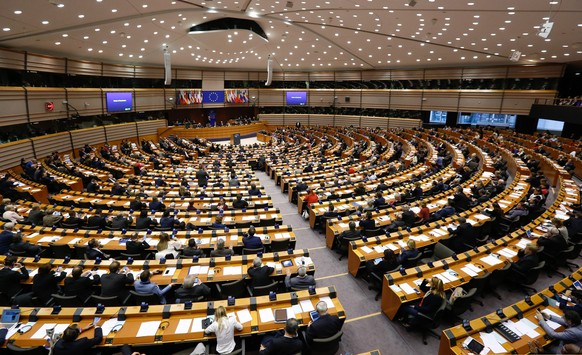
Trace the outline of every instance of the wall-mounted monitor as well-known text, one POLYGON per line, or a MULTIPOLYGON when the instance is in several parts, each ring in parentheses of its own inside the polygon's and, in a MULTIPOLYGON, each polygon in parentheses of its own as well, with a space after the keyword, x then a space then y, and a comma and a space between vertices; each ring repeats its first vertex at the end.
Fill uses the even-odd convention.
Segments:
POLYGON ((479 113, 470 113, 462 112, 458 114, 457 124, 467 124, 474 125, 502 127, 514 128, 516 121, 516 115, 508 114, 479 113))
POLYGON ((429 119, 429 123, 436 124, 446 124, 447 116, 448 112, 446 111, 431 111, 430 114, 429 119))
POLYGON ((203 101, 201 102, 209 104, 216 103, 224 103, 225 99, 225 94, 223 90, 217 91, 219 90, 215 91, 202 91, 203 101))
POLYGON ((561 135, 563 131, 564 127, 564 123, 563 121, 559 121, 546 119, 541 119, 541 117, 538 121, 537 130, 540 131, 548 131, 553 134, 557 135, 561 135))
POLYGON ((286 104, 289 105, 307 105, 307 92, 303 91, 299 92, 300 91, 293 91, 291 92, 286 92, 286 104))
POLYGON ((111 113, 114 112, 127 112, 132 111, 133 107, 133 96, 132 92, 106 92, 106 102, 107 112, 111 113))

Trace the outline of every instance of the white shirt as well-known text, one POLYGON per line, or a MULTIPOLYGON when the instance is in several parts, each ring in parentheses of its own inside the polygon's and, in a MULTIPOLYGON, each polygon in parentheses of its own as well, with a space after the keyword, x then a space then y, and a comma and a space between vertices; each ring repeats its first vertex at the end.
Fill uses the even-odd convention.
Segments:
POLYGON ((234 331, 235 327, 240 332, 244 327, 233 317, 229 317, 227 321, 223 322, 223 328, 218 330, 218 323, 216 320, 209 326, 205 329, 205 333, 208 334, 214 332, 217 339, 216 352, 220 354, 227 354, 231 352, 235 349, 236 344, 234 338, 234 331))
POLYGON ((16 224, 18 222, 23 220, 23 217, 18 214, 17 212, 13 211, 5 211, 3 214, 2 218, 10 220, 11 222, 16 224))

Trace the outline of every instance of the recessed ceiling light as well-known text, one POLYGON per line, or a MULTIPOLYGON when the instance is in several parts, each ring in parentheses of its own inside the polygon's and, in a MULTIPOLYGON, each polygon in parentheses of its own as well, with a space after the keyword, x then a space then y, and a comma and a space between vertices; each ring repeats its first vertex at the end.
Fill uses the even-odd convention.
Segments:
POLYGON ((49 21, 45 20, 44 19, 41 23, 44 25, 50 24, 49 23, 49 21))
POLYGON ((14 14, 18 15, 22 14, 22 11, 20 10, 16 10, 15 9, 14 14))
POLYGON ((115 13, 119 10, 116 9, 112 9, 111 12, 115 13))
POLYGON ((81 14, 77 16, 79 17, 78 18, 82 19, 83 17, 84 19, 85 15, 81 14))
POLYGON ((59 8, 63 8, 65 5, 61 3, 60 3, 56 6, 59 8))
POLYGON ((2 29, 4 30, 3 31, 7 32, 11 30, 10 28, 6 27, 2 29))
POLYGON ((66 37, 64 38, 68 37, 68 34, 62 34, 62 37, 66 37))
POLYGON ((90 51, 93 51, 93 48, 89 48, 86 50, 90 51))
POLYGON ((55 42, 55 45, 59 45, 62 43, 60 42, 55 42))

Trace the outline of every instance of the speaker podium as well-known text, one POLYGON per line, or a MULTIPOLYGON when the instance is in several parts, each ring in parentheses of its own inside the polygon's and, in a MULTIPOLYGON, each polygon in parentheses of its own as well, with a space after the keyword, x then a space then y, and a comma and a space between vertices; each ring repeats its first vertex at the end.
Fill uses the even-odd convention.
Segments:
POLYGON ((241 143, 240 133, 235 133, 231 135, 230 143, 233 145, 240 145, 241 143))

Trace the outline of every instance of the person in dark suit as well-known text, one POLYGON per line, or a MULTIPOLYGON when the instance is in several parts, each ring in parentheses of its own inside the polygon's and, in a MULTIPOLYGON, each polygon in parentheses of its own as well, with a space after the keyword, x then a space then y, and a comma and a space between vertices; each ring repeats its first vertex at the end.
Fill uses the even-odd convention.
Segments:
POLYGON ((251 287, 253 288, 261 286, 265 286, 271 284, 272 282, 270 275, 274 272, 274 268, 267 266, 262 266, 261 258, 255 257, 253 261, 253 266, 248 269, 248 275, 252 278, 251 283, 251 287))
POLYGON ((68 218, 64 221, 62 223, 72 227, 80 227, 84 225, 85 225, 86 221, 85 219, 79 218, 79 214, 77 212, 73 211, 69 213, 69 218, 68 218))
POLYGON ((377 264, 374 260, 370 260, 366 262, 366 271, 368 275, 373 273, 379 277, 382 278, 385 273, 396 268, 399 264, 396 256, 391 249, 385 249, 383 253, 383 258, 377 264))
POLYGON ((307 269, 303 266, 298 268, 296 277, 291 277, 291 271, 287 268, 286 273, 285 284, 287 288, 292 289, 290 288, 297 289, 307 289, 311 286, 315 287, 316 283, 315 278, 311 275, 307 275, 307 269))
POLYGON ((361 233, 360 231, 356 229, 356 225, 354 221, 350 221, 348 224, 349 229, 345 231, 342 232, 337 238, 337 244, 340 245, 344 239, 350 239, 361 238, 361 233))
POLYGON ((462 187, 458 187, 455 192, 453 196, 454 205, 457 211, 457 212, 464 211, 470 208, 473 202, 470 198, 466 196, 464 192, 462 187))
POLYGON ((449 243, 449 247, 454 251, 458 253, 465 251, 469 248, 465 245, 468 245, 474 247, 476 244, 476 234, 471 224, 467 222, 464 217, 460 217, 456 220, 459 224, 455 231, 449 230, 452 235, 449 243))
POLYGON ((100 278, 98 274, 94 274, 91 279, 92 271, 87 271, 83 272, 83 267, 77 264, 73 269, 70 277, 65 278, 64 283, 64 287, 63 291, 65 296, 76 296, 81 302, 85 302, 91 295, 93 286, 99 284, 100 278))
POLYGON ((103 215, 101 209, 97 209, 94 215, 88 218, 87 225, 89 227, 97 227, 101 229, 104 229, 108 224, 107 220, 106 219, 103 215))
POLYGON ((92 178, 88 185, 87 184, 86 191, 89 193, 98 193, 100 189, 99 185, 97 184, 97 180, 94 178, 92 178))
POLYGON ((52 264, 46 263, 39 267, 37 275, 34 276, 33 281, 32 290, 35 295, 45 304, 51 299, 51 295, 59 292, 58 284, 66 277, 66 273, 62 271, 60 266, 58 267, 56 272, 52 272, 52 264))
POLYGON ((7 256, 4 260, 4 267, 0 271, 0 291, 4 294, 10 299, 23 289, 22 288, 21 281, 28 280, 29 278, 29 274, 26 267, 17 262, 17 256, 7 256), (16 268, 20 269, 18 272, 11 269, 16 268))
POLYGON ((184 222, 180 222, 180 220, 171 216, 170 217, 170 212, 171 211, 168 210, 164 211, 162 217, 160 221, 159 227, 162 228, 166 229, 171 228, 169 229, 175 228, 184 229, 185 225, 185 223, 184 222))
POLYGON ((8 222, 4 224, 2 233, 1 231, 0 234, 0 254, 6 254, 9 250, 10 246, 13 242, 13 239, 15 234, 13 231, 14 227, 14 223, 10 222, 8 222))
POLYGON ((127 189, 119 184, 120 183, 114 183, 114 184, 111 189, 111 195, 122 196, 126 195, 127 193, 127 189))
POLYGON ((198 182, 198 186, 201 187, 205 186, 208 184, 208 180, 209 176, 204 166, 200 166, 202 167, 196 172, 196 178, 198 182))
POLYGON ((528 273, 530 269, 537 266, 539 263, 538 250, 538 246, 532 243, 528 243, 523 249, 518 252, 518 260, 511 265, 508 276, 508 280, 516 280, 521 278, 528 273))
POLYGON ((189 257, 197 256, 200 258, 204 257, 205 255, 204 251, 197 246, 196 241, 194 238, 189 238, 191 239, 188 239, 187 245, 182 251, 182 255, 185 256, 191 256, 189 257))
POLYGON ((129 290, 125 286, 128 284, 132 284, 134 281, 133 275, 125 270, 120 270, 120 263, 117 261, 112 261, 109 267, 110 273, 106 274, 101 277, 101 297, 107 297, 116 296, 120 303, 124 301, 129 294, 129 290))
POLYGON ((412 191, 412 196, 417 200, 421 199, 423 195, 423 191, 421 187, 421 183, 419 182, 415 182, 415 187, 412 191))
POLYGON ((409 239, 407 242, 407 249, 402 248, 400 253, 398 257, 397 258, 398 263, 402 265, 402 264, 406 263, 407 260, 410 259, 417 257, 419 253, 419 251, 416 247, 416 243, 413 239, 409 239))
POLYGON ((256 187, 256 184, 252 183, 250 189, 248 191, 249 196, 256 196, 260 194, 260 190, 256 187))
POLYGON ((221 215, 217 215, 215 218, 215 220, 210 227, 212 229, 223 229, 227 226, 223 223, 223 216, 221 215))
POLYGON ((254 226, 250 226, 249 230, 247 232, 247 236, 243 238, 243 242, 244 248, 251 249, 256 249, 263 248, 263 244, 260 238, 256 236, 255 235, 256 231, 254 226))
POLYGON ((115 229, 128 229, 131 224, 133 220, 131 216, 128 217, 128 216, 127 212, 122 212, 117 215, 112 221, 111 227, 115 229))
POLYGON ((32 207, 26 220, 28 223, 36 225, 42 225, 43 219, 44 215, 45 217, 45 213, 44 211, 40 209, 40 205, 35 203, 32 207))
POLYGON ((386 201, 384 197, 382 196, 382 192, 380 191, 379 190, 376 194, 376 198, 374 201, 374 207, 378 208, 378 207, 386 205, 386 201))
POLYGON ((150 245, 146 242, 145 237, 140 241, 139 239, 139 235, 138 233, 134 233, 130 236, 130 240, 126 242, 126 248, 127 254, 140 254, 143 256, 146 251, 150 248, 150 245))
POLYGON ((149 203, 149 209, 153 211, 165 211, 166 207, 161 201, 159 201, 158 197, 153 197, 152 200, 153 201, 149 203))
POLYGON ((141 210, 139 216, 136 220, 135 228, 138 229, 147 229, 155 227, 157 225, 157 221, 151 219, 148 215, 147 210, 141 210))
POLYGON ((246 200, 242 199, 242 194, 238 194, 236 197, 236 200, 232 202, 233 209, 244 209, 248 207, 248 203, 246 200))
POLYGON ((376 228, 376 223, 374 219, 371 211, 367 211, 369 212, 366 212, 366 218, 361 220, 360 219, 359 227, 363 230, 371 230, 376 228))
POLYGON ((134 211, 140 211, 143 209, 147 208, 147 205, 140 200, 142 199, 138 196, 136 196, 134 200, 130 202, 130 209, 134 211))
POLYGON ((97 256, 98 257, 102 259, 108 259, 110 256, 99 249, 100 245, 97 239, 93 238, 88 242, 88 246, 86 252, 85 252, 87 259, 92 260, 96 260, 97 256))
POLYGON ((418 312, 432 317, 440 307, 445 299, 445 297, 443 281, 437 277, 432 277, 430 280, 424 279, 419 287, 421 291, 426 293, 418 305, 401 307, 402 311, 401 315, 397 318, 402 321, 404 326, 407 328, 412 328, 417 326, 421 323, 425 321, 425 318, 418 317, 418 312))
POLYGON ((261 344, 259 351, 259 355, 293 355, 301 352, 303 345, 302 341, 297 337, 298 323, 295 318, 289 318, 286 322, 284 333, 282 336, 279 332, 274 336, 265 336, 261 344))
POLYGON ((177 304, 178 303, 182 303, 189 300, 192 301, 196 300, 199 296, 209 297, 211 293, 211 289, 206 285, 200 282, 200 280, 196 283, 197 276, 190 274, 185 277, 181 287, 175 290, 174 294, 175 294, 177 304))
POLYGON ((381 191, 385 191, 389 189, 388 185, 385 184, 385 180, 380 178, 379 183, 376 188, 376 191, 381 192, 381 191))
POLYGON ((406 225, 406 226, 410 227, 414 226, 414 225, 416 221, 416 214, 411 210, 409 205, 403 205, 402 208, 402 220, 406 225))
POLYGON ((210 253, 210 257, 223 257, 227 255, 234 255, 234 254, 233 250, 229 248, 225 248, 225 243, 223 239, 219 239, 217 242, 216 249, 212 250, 210 253))
POLYGON ((74 355, 83 354, 88 355, 93 354, 97 354, 97 350, 91 349, 102 342, 103 338, 103 333, 101 328, 92 323, 85 329, 81 328, 76 324, 67 327, 63 333, 62 337, 58 340, 53 349, 53 355, 74 355), (94 337, 90 339, 86 337, 78 339, 78 338, 84 331, 94 327, 95 325, 94 337))
POLYGON ((21 234, 19 232, 13 236, 13 241, 8 248, 13 252, 25 252, 27 256, 31 256, 38 255, 42 248, 38 245, 33 245, 27 241, 25 242, 21 234))
POLYGON ((308 344, 312 343, 314 339, 323 339, 331 337, 340 331, 343 325, 343 321, 336 315, 330 315, 327 313, 328 309, 326 302, 320 300, 316 305, 316 310, 320 317, 315 321, 310 321, 305 332, 305 337, 308 344))

